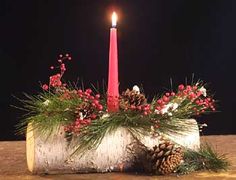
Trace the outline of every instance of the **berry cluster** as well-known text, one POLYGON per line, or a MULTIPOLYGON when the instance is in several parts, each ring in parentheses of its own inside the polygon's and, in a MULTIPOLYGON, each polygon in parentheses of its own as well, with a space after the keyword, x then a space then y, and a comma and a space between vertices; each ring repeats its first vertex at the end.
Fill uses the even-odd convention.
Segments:
POLYGON ((156 102, 155 109, 155 113, 160 114, 162 115, 167 114, 171 117, 175 111, 176 113, 179 109, 179 113, 186 113, 195 115, 199 115, 206 112, 207 111, 215 111, 215 100, 210 97, 207 97, 207 93, 205 88, 201 85, 197 83, 198 84, 192 85, 194 86, 188 85, 184 86, 183 84, 178 85, 178 89, 177 93, 172 92, 168 92, 159 99, 156 102))
POLYGON ((60 69, 60 73, 58 73, 54 75, 50 76, 49 80, 49 85, 45 84, 42 85, 42 89, 44 90, 48 90, 50 88, 48 87, 59 88, 66 85, 64 84, 62 84, 61 79, 66 70, 66 67, 64 61, 66 60, 70 60, 72 59, 70 55, 69 54, 65 54, 65 55, 60 54, 59 57, 59 59, 57 60, 59 64, 59 66, 53 67, 55 66, 51 66, 50 69, 53 70, 56 68, 59 68, 60 69))
POLYGON ((93 94, 91 89, 86 89, 85 91, 79 90, 77 91, 77 95, 82 101, 75 109, 74 114, 75 112, 75 121, 70 124, 64 128, 65 131, 71 133, 79 133, 81 127, 85 126, 90 125, 92 120, 94 120, 98 118, 100 113, 103 109, 103 107, 100 102, 100 94, 92 95, 93 94))
POLYGON ((142 113, 143 115, 147 115, 151 113, 151 108, 150 104, 146 104, 144 105, 140 105, 138 106, 132 105, 126 108, 125 111, 129 110, 133 111, 137 111, 142 113))

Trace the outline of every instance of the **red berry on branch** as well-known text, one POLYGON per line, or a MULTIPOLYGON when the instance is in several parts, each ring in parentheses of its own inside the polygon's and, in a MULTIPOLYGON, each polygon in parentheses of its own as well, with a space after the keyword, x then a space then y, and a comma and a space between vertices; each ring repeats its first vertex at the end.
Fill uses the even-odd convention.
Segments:
POLYGON ((142 107, 141 106, 137 106, 138 111, 139 110, 142 110, 142 107))
POLYGON ((95 99, 94 96, 89 96, 89 99, 94 100, 95 99))
POLYGON ((170 93, 167 92, 166 95, 167 97, 170 96, 170 93))
POLYGON ((184 90, 185 86, 182 84, 178 86, 178 88, 180 91, 184 90))
POLYGON ((51 66, 50 69, 53 70, 54 68, 54 66, 51 66))
POLYGON ((145 110, 143 114, 145 115, 148 115, 148 112, 146 111, 145 110))
POLYGON ((137 108, 133 105, 131 105, 130 108, 131 109, 133 110, 137 108))
POLYGON ((175 93, 173 92, 171 92, 171 96, 175 96, 175 93))
POLYGON ((160 99, 158 100, 157 101, 158 104, 162 104, 164 102, 160 99))
POLYGON ((61 58, 64 56, 61 54, 58 56, 61 58))
POLYGON ((95 97, 97 99, 101 98, 100 97, 100 94, 96 94, 95 97))
POLYGON ((159 111, 161 110, 161 107, 159 106, 158 105, 155 109, 159 111))
POLYGON ((162 97, 164 98, 162 98, 164 102, 168 102, 169 100, 169 98, 165 96, 162 97))
POLYGON ((92 120, 96 119, 98 117, 94 114, 92 114, 91 117, 92 120))
POLYGON ((94 103, 90 104, 94 107, 96 107, 96 104, 94 103))
POLYGON ((98 107, 98 111, 99 109, 101 111, 103 108, 102 104, 101 106, 100 104, 98 107))
POLYGON ((99 101, 97 100, 95 100, 93 101, 95 105, 99 105, 99 101))
POLYGON ((188 91, 187 90, 183 90, 184 95, 187 95, 188 93, 188 91))
POLYGON ((92 90, 90 89, 86 89, 86 92, 89 94, 93 93, 92 92, 92 90))
POLYGON ((65 56, 68 57, 69 57, 69 56, 68 52, 65 56))
POLYGON ((193 93, 191 93, 189 96, 190 99, 193 99, 197 96, 193 93))
POLYGON ((49 88, 50 87, 46 84, 45 84, 42 86, 43 90, 48 90, 49 88))
POLYGON ((62 60, 60 59, 57 60, 59 61, 57 62, 62 63, 62 60))
POLYGON ((193 90, 197 90, 199 88, 197 86, 193 86, 193 90))
POLYGON ((71 60, 73 58, 69 57, 68 56, 68 60, 71 60))
POLYGON ((187 85, 186 88, 189 92, 190 91, 192 90, 192 87, 189 85, 187 85))

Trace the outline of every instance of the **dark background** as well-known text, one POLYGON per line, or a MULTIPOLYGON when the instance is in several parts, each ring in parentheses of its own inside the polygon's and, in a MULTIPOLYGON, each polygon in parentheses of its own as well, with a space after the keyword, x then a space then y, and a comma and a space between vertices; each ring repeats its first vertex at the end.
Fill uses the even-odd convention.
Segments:
POLYGON ((174 88, 180 83, 184 83, 186 77, 191 81, 192 72, 195 76, 195 80, 201 79, 208 83, 211 90, 219 101, 219 113, 201 117, 200 120, 209 123, 203 134, 236 134, 233 112, 236 105, 235 64, 236 52, 236 1, 232 0, 175 0, 171 1, 165 0, 104 1, 80 0, 49 0, 23 0, 19 1, 5 0, 0 2, 0 45, 0 68, 1 87, 0 96, 0 140, 13 140, 25 138, 14 135, 15 125, 24 113, 9 106, 13 104, 19 106, 19 102, 11 96, 13 95, 21 97, 23 92, 34 94, 40 91, 39 82, 47 82, 51 72, 48 68, 56 63, 57 57, 60 53, 71 53, 73 60, 68 65, 68 70, 65 76, 66 80, 76 81, 77 77, 83 80, 87 87, 90 83, 96 84, 97 80, 101 84, 103 80, 107 81, 109 37, 109 29, 111 25, 110 16, 112 11, 117 10, 119 17, 118 25, 119 51, 119 67, 120 90, 131 87, 135 84, 142 85, 146 93, 150 97, 157 93, 161 93, 166 88, 170 88, 170 78, 172 78, 174 88))

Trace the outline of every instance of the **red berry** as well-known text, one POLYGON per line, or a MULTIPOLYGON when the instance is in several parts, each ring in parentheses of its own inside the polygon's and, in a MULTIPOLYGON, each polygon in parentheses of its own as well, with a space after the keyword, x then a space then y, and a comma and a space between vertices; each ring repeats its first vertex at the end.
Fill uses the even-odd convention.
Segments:
POLYGON ((145 110, 143 114, 145 115, 148 115, 148 112, 146 111, 145 110))
POLYGON ((197 96, 193 93, 191 93, 189 96, 190 99, 193 99, 197 96))
POLYGON ((142 107, 140 106, 137 107, 138 110, 142 110, 142 107))
POLYGON ((94 107, 97 105, 94 103, 90 104, 94 107))
POLYGON ((158 106, 157 105, 156 110, 160 111, 162 109, 160 108, 162 107, 158 106))
POLYGON ((59 61, 57 62, 62 63, 62 60, 60 59, 57 60, 59 61))
POLYGON ((66 57, 69 57, 69 54, 67 52, 66 57))
POLYGON ((61 58, 64 56, 61 54, 58 56, 61 58))
POLYGON ((198 91, 197 94, 197 96, 201 96, 202 94, 202 92, 198 91))
POLYGON ((100 104, 98 107, 98 110, 102 110, 103 108, 102 104, 101 106, 100 104))
POLYGON ((149 109, 149 107, 144 107, 143 109, 144 111, 148 111, 149 109))
POLYGON ((163 100, 164 102, 168 102, 169 100, 169 98, 165 96, 163 96, 163 100))
POLYGON ((171 96, 175 96, 175 93, 173 92, 171 92, 171 96))
POLYGON ((96 94, 95 97, 97 99, 101 98, 100 97, 100 94, 96 94))
POLYGON ((54 68, 54 66, 51 66, 50 69, 53 70, 54 68))
POLYGON ((89 96, 89 99, 94 100, 95 99, 94 96, 89 96))
POLYGON ((178 86, 178 88, 180 91, 184 90, 185 86, 182 84, 178 86))
POLYGON ((42 86, 43 90, 48 90, 49 88, 50 87, 46 84, 45 84, 42 86))
POLYGON ((99 101, 97 100, 95 100, 93 101, 95 105, 99 105, 99 101))
POLYGON ((186 88, 189 92, 190 91, 192 90, 192 87, 189 85, 187 85, 186 88))
POLYGON ((170 96, 170 92, 169 94, 167 91, 166 96, 170 96))
POLYGON ((91 116, 91 120, 92 118, 93 120, 97 118, 98 117, 94 114, 92 114, 91 116))
POLYGON ((157 101, 158 104, 162 104, 164 102, 160 99, 158 100, 157 101))
POLYGON ((130 108, 131 109, 133 110, 137 108, 133 105, 131 105, 130 108))
POLYGON ((90 89, 86 89, 86 92, 89 94, 93 93, 92 92, 92 90, 90 89))
POLYGON ((69 57, 68 56, 68 60, 71 60, 73 58, 69 57))

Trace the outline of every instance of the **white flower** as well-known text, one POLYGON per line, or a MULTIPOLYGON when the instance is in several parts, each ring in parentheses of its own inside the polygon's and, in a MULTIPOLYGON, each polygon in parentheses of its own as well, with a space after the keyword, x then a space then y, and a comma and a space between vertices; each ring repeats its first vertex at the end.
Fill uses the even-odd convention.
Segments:
POLYGON ((110 116, 107 112, 106 114, 103 114, 102 118, 106 118, 110 116))
POLYGON ((84 118, 83 113, 81 112, 79 112, 79 116, 82 121, 84 118))
POLYGON ((163 114, 168 113, 169 116, 172 116, 172 113, 169 111, 177 111, 178 105, 177 103, 170 103, 166 105, 165 104, 164 108, 159 111, 160 110, 155 110, 155 113, 159 114, 159 113, 163 114))
POLYGON ((172 111, 176 111, 174 110, 178 111, 176 109, 178 108, 178 104, 176 103, 171 103, 172 105, 172 111))
POLYGON ((43 105, 48 106, 50 102, 51 101, 47 99, 47 100, 43 102, 43 105))
POLYGON ((138 94, 140 94, 140 90, 138 86, 136 85, 133 86, 133 91, 134 91, 138 94))
POLYGON ((207 95, 206 90, 203 85, 199 90, 203 95, 205 98, 207 95))

